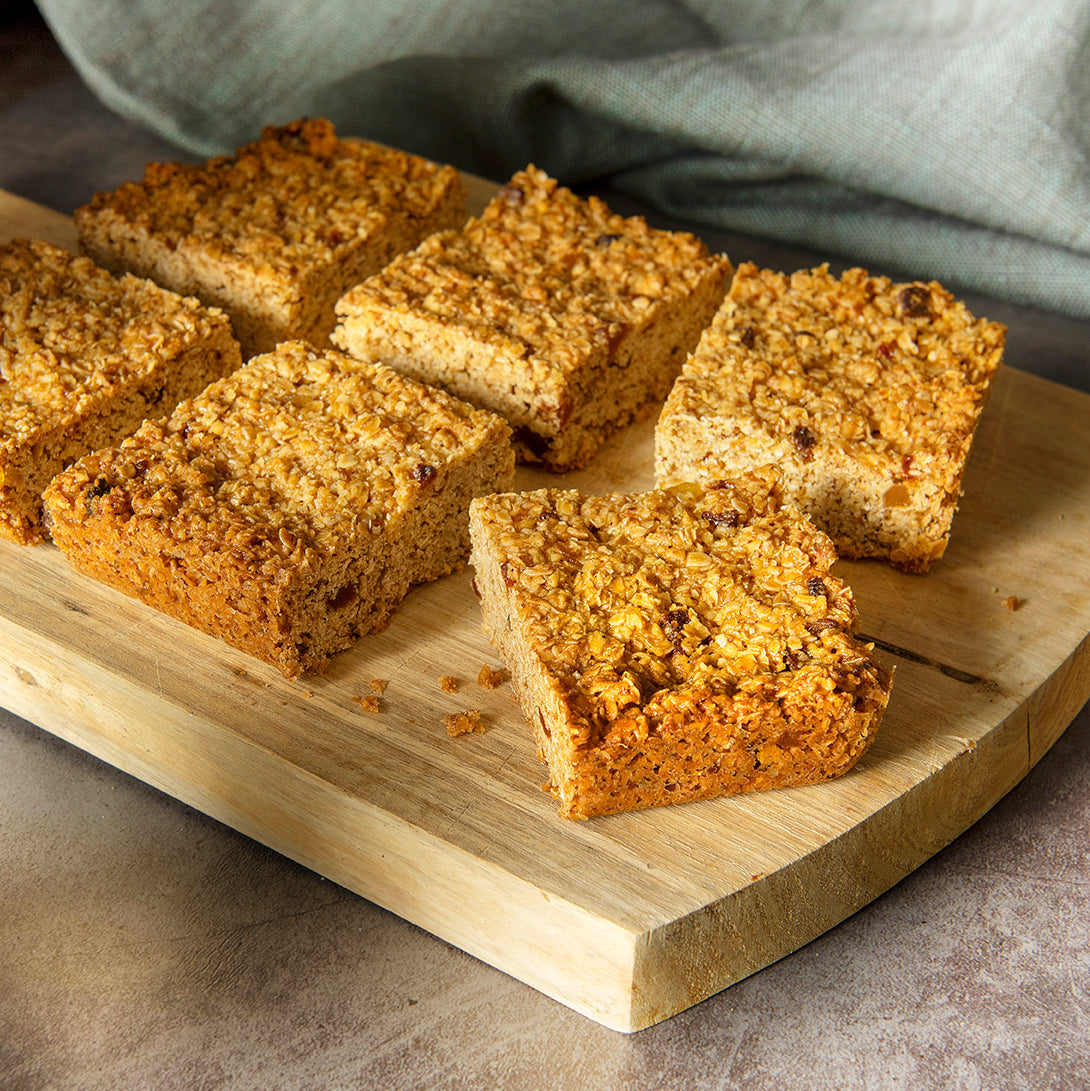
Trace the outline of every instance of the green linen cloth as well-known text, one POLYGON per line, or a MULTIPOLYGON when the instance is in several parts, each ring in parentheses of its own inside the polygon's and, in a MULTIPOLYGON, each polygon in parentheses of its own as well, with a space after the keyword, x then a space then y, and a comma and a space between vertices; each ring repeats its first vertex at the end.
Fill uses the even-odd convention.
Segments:
POLYGON ((263 125, 306 115, 331 117, 340 131, 395 144, 500 181, 530 161, 571 185, 594 183, 632 194, 674 218, 789 243, 905 276, 939 279, 951 287, 1090 318, 1090 5, 1084 0, 472 0, 318 0, 306 5, 265 0, 39 0, 40 9, 84 79, 106 104, 199 156, 228 150, 255 137, 263 125))

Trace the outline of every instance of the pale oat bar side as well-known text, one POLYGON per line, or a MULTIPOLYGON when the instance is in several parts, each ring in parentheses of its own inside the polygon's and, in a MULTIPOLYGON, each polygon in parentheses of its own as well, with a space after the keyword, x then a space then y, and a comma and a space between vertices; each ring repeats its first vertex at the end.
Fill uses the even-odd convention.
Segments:
POLYGON ((583 200, 532 165, 515 175, 483 212, 461 230, 438 233, 346 294, 337 306, 339 322, 333 336, 335 344, 363 358, 380 358, 419 380, 435 384, 504 416, 514 428, 519 457, 559 471, 585 465, 608 435, 661 404, 688 353, 723 298, 731 267, 724 255, 710 255, 703 243, 692 234, 651 229, 642 218, 616 215, 598 199, 583 200))
POLYGON ((706 483, 755 467, 774 464, 782 474, 785 496, 803 508, 833 539, 841 557, 883 557, 902 570, 923 572, 945 551, 973 436, 992 379, 1002 360, 1006 327, 976 318, 938 283, 898 283, 851 268, 837 279, 825 267, 786 275, 747 264, 739 267, 726 302, 689 360, 664 406, 656 431, 656 478, 659 485, 688 480, 706 483))
POLYGON ((55 473, 91 449, 118 442, 146 419, 164 416, 179 402, 242 364, 227 316, 132 276, 115 277, 89 260, 39 240, 17 240, 0 246, 0 536, 25 545, 44 540, 41 495, 55 473))
POLYGON ((119 447, 91 453, 55 479, 45 496, 55 542, 76 568, 276 666, 288 677, 320 669, 362 634, 382 629, 412 585, 438 578, 462 565, 469 550, 467 508, 472 497, 511 485, 515 465, 507 426, 501 419, 383 368, 291 341, 260 357, 184 404, 165 422, 149 422, 119 447))
POLYGON ((871 647, 854 637, 856 611, 851 590, 828 571, 836 557, 830 541, 795 508, 781 504, 773 474, 745 475, 709 491, 690 486, 635 495, 586 496, 568 489, 485 497, 471 505, 472 563, 486 629, 505 662, 565 816, 573 818, 826 780, 850 770, 871 742, 888 699, 892 675, 876 661, 871 647))
POLYGON ((461 225, 468 215, 464 182, 456 169, 363 140, 339 137, 326 119, 306 119, 265 129, 258 140, 200 165, 150 163, 141 182, 129 182, 108 193, 100 193, 74 214, 82 246, 105 267, 139 273, 173 289, 221 306, 230 314, 246 357, 298 337, 322 347, 334 325, 333 304, 349 287, 380 269, 396 254, 414 246, 431 232, 461 225))

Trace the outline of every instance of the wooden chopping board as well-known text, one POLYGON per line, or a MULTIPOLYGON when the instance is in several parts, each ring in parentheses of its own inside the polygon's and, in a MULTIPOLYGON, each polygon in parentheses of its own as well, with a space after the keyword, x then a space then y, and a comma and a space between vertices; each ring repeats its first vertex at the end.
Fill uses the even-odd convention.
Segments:
MULTIPOLYGON (((875 898, 964 830, 1025 776, 1090 697, 1090 397, 1012 369, 1001 371, 980 426, 948 554, 927 576, 907 576, 876 563, 841 563, 837 570, 855 589, 863 631, 898 669, 890 707, 876 742, 853 771, 835 783, 577 822, 560 819, 509 684, 488 692, 475 682, 482 664, 499 665, 483 634, 468 570, 411 592, 386 632, 337 657, 327 675, 288 682, 277 671, 74 573, 52 545, 24 549, 0 541, 0 704, 40 726, 336 881, 611 1028, 630 1032, 665 1019, 798 948, 875 898), (453 740, 443 726, 445 714, 479 708, 487 730, 453 740), (377 714, 360 707, 372 679, 389 680, 377 714), (442 674, 461 680, 454 695, 439 688, 442 674)), ((651 485, 653 420, 616 436, 589 469, 560 478, 520 469, 518 488, 564 483, 596 493, 651 485)), ((0 191, 0 236, 35 235, 73 246, 70 220, 0 191)))

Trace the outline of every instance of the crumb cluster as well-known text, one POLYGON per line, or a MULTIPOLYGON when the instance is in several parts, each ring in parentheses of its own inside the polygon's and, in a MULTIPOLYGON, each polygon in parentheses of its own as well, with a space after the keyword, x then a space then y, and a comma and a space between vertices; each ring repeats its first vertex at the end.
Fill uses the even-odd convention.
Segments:
POLYGON ((444 717, 443 722, 450 737, 459 737, 468 733, 483 732, 484 728, 479 709, 471 708, 461 712, 451 713, 444 717))

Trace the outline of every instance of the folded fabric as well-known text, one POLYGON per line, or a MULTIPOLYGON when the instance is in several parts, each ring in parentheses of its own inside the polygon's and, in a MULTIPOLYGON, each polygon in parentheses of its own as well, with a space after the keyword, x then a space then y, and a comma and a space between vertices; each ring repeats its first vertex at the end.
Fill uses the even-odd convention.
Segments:
POLYGON ((900 275, 940 279, 951 287, 1090 318, 1090 6, 1079 0, 747 0, 527 0, 319 0, 307 6, 267 0, 39 0, 40 9, 86 82, 109 106, 197 155, 226 151, 254 137, 263 125, 306 115, 331 117, 341 131, 380 140, 501 180, 531 161, 568 184, 601 183, 638 197, 676 219, 787 242, 900 275))

